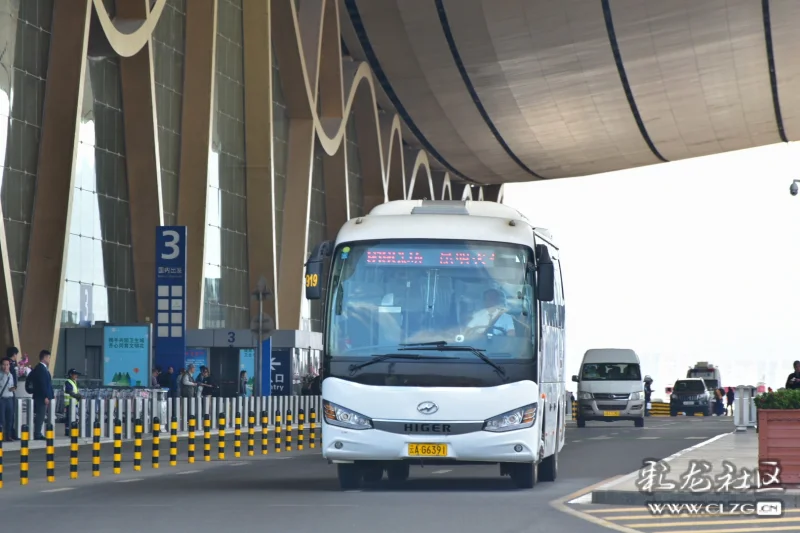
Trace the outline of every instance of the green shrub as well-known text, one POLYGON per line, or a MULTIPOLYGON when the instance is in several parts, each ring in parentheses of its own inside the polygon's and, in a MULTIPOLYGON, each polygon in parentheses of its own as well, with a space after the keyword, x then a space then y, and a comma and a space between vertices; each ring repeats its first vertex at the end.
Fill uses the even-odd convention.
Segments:
POLYGON ((775 410, 800 409, 800 389, 784 389, 769 393, 766 393, 755 398, 755 403, 757 408, 766 410, 770 409, 775 410))

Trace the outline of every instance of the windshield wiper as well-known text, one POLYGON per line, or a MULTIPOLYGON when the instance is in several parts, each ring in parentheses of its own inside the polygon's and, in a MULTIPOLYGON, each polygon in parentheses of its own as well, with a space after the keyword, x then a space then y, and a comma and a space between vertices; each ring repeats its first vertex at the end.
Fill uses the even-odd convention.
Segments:
POLYGON ((484 362, 492 367, 504 381, 507 381, 507 376, 505 370, 483 353, 485 350, 466 345, 450 345, 445 341, 436 341, 434 342, 402 344, 399 349, 403 351, 408 350, 426 350, 449 351, 458 351, 471 353, 478 357, 484 362))
POLYGON ((447 359, 447 357, 429 356, 414 354, 395 354, 391 353, 389 354, 377 355, 362 363, 356 364, 352 364, 348 367, 351 377, 359 370, 367 366, 387 360, 392 359, 410 360, 429 359, 447 359))

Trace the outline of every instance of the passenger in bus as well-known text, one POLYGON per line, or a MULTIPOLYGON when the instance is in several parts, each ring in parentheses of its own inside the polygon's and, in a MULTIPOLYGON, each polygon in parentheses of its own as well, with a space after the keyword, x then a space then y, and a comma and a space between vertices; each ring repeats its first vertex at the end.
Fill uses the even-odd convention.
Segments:
POLYGON ((498 289, 491 288, 485 291, 483 295, 484 301, 484 308, 475 312, 467 326, 469 328, 483 328, 487 334, 503 334, 509 336, 513 336, 516 334, 513 317, 505 312, 508 310, 504 307, 505 301, 505 295, 498 289))

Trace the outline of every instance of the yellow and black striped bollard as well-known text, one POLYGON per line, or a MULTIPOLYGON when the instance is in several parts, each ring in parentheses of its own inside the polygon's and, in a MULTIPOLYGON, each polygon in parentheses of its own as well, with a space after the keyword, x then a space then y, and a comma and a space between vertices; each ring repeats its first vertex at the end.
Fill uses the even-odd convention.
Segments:
POLYGON ((304 448, 304 443, 305 421, 305 412, 301 407, 298 414, 298 445, 297 447, 298 451, 302 451, 304 448))
POLYGON ((316 412, 315 407, 310 407, 310 448, 314 449, 316 445, 316 412))
POLYGON ((207 462, 211 461, 211 435, 210 431, 211 423, 209 414, 204 414, 203 421, 203 426, 204 432, 203 437, 204 461, 207 462))
POLYGON ((221 411, 218 418, 218 460, 225 460, 225 433, 226 421, 225 414, 221 411))
POLYGON ((255 414, 252 410, 248 414, 248 456, 254 456, 254 449, 255 427, 255 414))
POLYGON ((92 449, 92 473, 93 477, 99 477, 100 475, 101 432, 101 425, 99 420, 95 420, 93 426, 92 449))
POLYGON ((282 434, 281 421, 282 421, 280 411, 276 410, 275 415, 275 453, 281 453, 281 432, 282 434))
POLYGON ((153 469, 159 469, 160 465, 160 438, 161 426, 159 417, 153 417, 152 440, 152 456, 151 460, 153 469))
POLYGON ((29 440, 30 434, 28 425, 23 425, 21 428, 21 437, 20 460, 20 485, 27 486, 29 479, 29 440))
POLYGON ((78 479, 78 454, 79 446, 78 442, 79 434, 78 422, 72 422, 70 429, 70 479, 78 479))
POLYGON ((234 443, 234 457, 238 459, 241 455, 241 413, 237 412, 235 414, 234 443))
POLYGON ((292 450, 293 416, 292 409, 287 410, 286 421, 287 426, 286 429, 286 444, 285 448, 287 452, 291 452, 292 450))
POLYGON ((121 474, 122 441, 122 423, 120 419, 115 419, 114 424, 114 443, 113 466, 113 473, 116 475, 121 474))
POLYGON ((55 482, 55 471, 54 448, 54 429, 52 423, 47 423, 46 426, 46 469, 47 481, 51 483, 55 482))
POLYGON ((142 439, 143 427, 141 419, 136 419, 134 422, 134 462, 133 467, 134 471, 141 471, 142 453, 142 439))
POLYGON ((191 415, 188 422, 189 424, 189 432, 187 448, 188 463, 192 465, 195 461, 195 450, 196 428, 196 415, 191 415))
POLYGON ((178 438, 177 434, 178 424, 177 417, 173 416, 170 423, 170 466, 177 466, 178 442, 178 438))
POLYGON ((3 443, 4 437, 3 432, 3 428, 4 427, 0 426, 0 488, 4 487, 3 486, 3 443))
POLYGON ((268 455, 268 432, 269 418, 266 410, 262 412, 262 417, 261 421, 262 425, 261 436, 261 451, 262 455, 268 455))

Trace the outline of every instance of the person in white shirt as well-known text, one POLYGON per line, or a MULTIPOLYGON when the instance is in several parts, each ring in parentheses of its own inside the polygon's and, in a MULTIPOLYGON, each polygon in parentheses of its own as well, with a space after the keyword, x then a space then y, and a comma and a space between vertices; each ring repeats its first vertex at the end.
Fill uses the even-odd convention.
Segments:
POLYGON ((2 427, 3 435, 5 441, 11 441, 14 434, 14 430, 13 426, 14 422, 15 392, 16 388, 14 382, 13 376, 10 372, 11 362, 9 359, 3 359, 0 363, 0 427, 2 427))
POLYGON ((470 329, 483 329, 486 334, 513 336, 515 335, 515 328, 513 319, 510 315, 506 313, 507 309, 503 307, 504 301, 504 294, 498 289, 491 288, 484 292, 484 308, 475 312, 467 326, 470 329))

